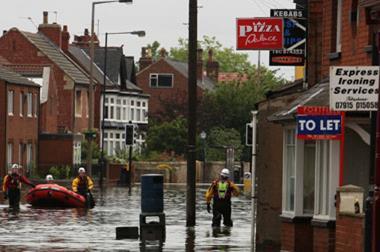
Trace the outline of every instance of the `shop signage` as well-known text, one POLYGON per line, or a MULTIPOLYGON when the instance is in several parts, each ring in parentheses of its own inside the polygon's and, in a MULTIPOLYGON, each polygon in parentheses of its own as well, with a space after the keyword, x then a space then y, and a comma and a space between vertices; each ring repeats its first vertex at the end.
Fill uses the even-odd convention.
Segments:
POLYGON ((304 66, 305 62, 305 56, 307 24, 306 16, 306 12, 302 10, 290 9, 275 9, 271 11, 271 17, 280 17, 284 18, 284 32, 283 36, 284 40, 284 49, 278 50, 274 50, 270 51, 270 65, 277 66, 304 66))
POLYGON ((330 68, 330 109, 337 111, 377 111, 378 107, 379 77, 380 68, 377 66, 334 66, 330 68))
POLYGON ((237 50, 274 50, 283 48, 283 18, 237 18, 237 50))
POLYGON ((329 110, 327 107, 299 107, 297 111, 297 136, 299 139, 312 140, 339 140, 342 135, 343 120, 342 113, 329 110))

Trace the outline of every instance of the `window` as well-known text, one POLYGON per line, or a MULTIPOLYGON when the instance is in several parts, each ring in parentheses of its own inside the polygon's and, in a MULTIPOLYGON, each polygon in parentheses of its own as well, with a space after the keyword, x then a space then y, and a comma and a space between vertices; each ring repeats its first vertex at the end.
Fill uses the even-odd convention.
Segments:
POLYGON ((296 166, 295 157, 296 146, 295 139, 295 129, 286 129, 285 131, 284 162, 285 165, 284 170, 284 175, 285 182, 284 180, 285 192, 285 206, 284 211, 294 211, 295 195, 295 164, 296 166))
POLYGON ((136 111, 136 121, 139 121, 140 123, 141 119, 141 111, 142 110, 138 109, 136 111))
POLYGON ((28 117, 32 117, 33 109, 33 100, 32 93, 28 93, 27 96, 27 115, 28 117))
POLYGON ((75 93, 75 115, 78 116, 82 116, 82 97, 81 90, 77 90, 75 93))
POLYGON ((116 120, 121 120, 121 100, 119 99, 117 99, 116 104, 116 120))
POLYGON ((30 171, 31 167, 32 169, 33 161, 33 154, 32 145, 33 144, 29 143, 27 145, 27 158, 26 162, 27 160, 26 166, 27 164, 27 170, 30 171))
POLYGON ((12 143, 8 143, 7 148, 7 161, 8 167, 11 167, 13 160, 13 145, 12 143))
POLYGON ((13 116, 14 112, 13 114, 14 109, 13 111, 14 108, 13 103, 14 91, 10 90, 12 91, 8 91, 8 115, 13 116))
POLYGON ((135 109, 131 108, 131 119, 130 117, 131 121, 134 121, 134 110, 135 109))
POLYGON ((150 74, 150 87, 161 88, 169 88, 173 87, 173 74, 164 74, 159 73, 155 74, 150 74))
POLYGON ((22 164, 23 162, 23 143, 20 143, 19 146, 19 164, 22 164))
POLYGON ((333 18, 332 27, 332 31, 331 38, 332 36, 331 44, 332 52, 341 52, 341 41, 342 21, 342 0, 333 0, 332 3, 332 14, 333 18))
POLYGON ((122 109, 122 120, 125 121, 127 120, 127 108, 124 106, 122 109))
POLYGON ((303 183, 304 187, 303 192, 303 210, 304 214, 313 215, 314 211, 314 180, 316 160, 316 141, 305 141, 304 146, 304 162, 303 183))
POLYGON ((36 93, 34 96, 35 99, 33 100, 35 100, 34 105, 34 117, 37 117, 38 107, 38 103, 39 105, 38 100, 38 96, 36 93))
POLYGON ((20 93, 20 97, 19 95, 20 98, 19 111, 20 116, 23 117, 23 99, 24 101, 23 97, 23 93, 20 93))

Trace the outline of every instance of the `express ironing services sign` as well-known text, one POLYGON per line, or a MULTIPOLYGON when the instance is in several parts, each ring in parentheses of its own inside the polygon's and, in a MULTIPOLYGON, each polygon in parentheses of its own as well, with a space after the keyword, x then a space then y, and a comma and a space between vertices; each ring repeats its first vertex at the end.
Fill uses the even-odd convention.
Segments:
POLYGON ((237 18, 237 50, 274 50, 283 48, 283 18, 237 18))
POLYGON ((307 140, 337 140, 341 139, 342 133, 343 118, 341 112, 332 111, 327 107, 299 107, 297 110, 297 138, 307 140))
POLYGON ((330 68, 330 109, 337 111, 376 111, 378 107, 379 77, 380 68, 377 66, 345 66, 341 67, 335 66, 330 68))

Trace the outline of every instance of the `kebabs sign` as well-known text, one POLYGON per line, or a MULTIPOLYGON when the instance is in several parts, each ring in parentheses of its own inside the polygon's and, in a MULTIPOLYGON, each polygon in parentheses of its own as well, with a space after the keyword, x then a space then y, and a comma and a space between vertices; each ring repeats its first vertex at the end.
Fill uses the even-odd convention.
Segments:
POLYGON ((237 18, 237 50, 274 50, 283 48, 283 18, 237 18))
POLYGON ((377 111, 378 106, 379 76, 380 68, 376 66, 342 66, 344 67, 334 66, 330 68, 330 109, 337 111, 377 111))

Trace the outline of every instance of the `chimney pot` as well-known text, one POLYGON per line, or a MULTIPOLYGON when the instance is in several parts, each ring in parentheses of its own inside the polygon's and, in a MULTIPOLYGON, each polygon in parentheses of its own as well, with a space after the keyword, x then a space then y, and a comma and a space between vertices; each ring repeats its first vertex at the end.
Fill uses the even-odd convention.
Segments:
POLYGON ((48 24, 48 13, 49 12, 45 11, 43 13, 43 24, 48 24))
POLYGON ((86 28, 85 27, 84 34, 85 36, 89 35, 89 30, 86 28))
POLYGON ((161 48, 160 52, 160 56, 161 58, 165 58, 166 56, 166 50, 163 48, 161 48))
POLYGON ((3 34, 4 36, 7 32, 7 30, 3 30, 3 34))
POLYGON ((63 27, 63 31, 66 32, 68 31, 68 29, 67 25, 64 25, 63 27))
POLYGON ((142 47, 141 52, 141 57, 146 57, 147 55, 147 48, 146 47, 142 47))

